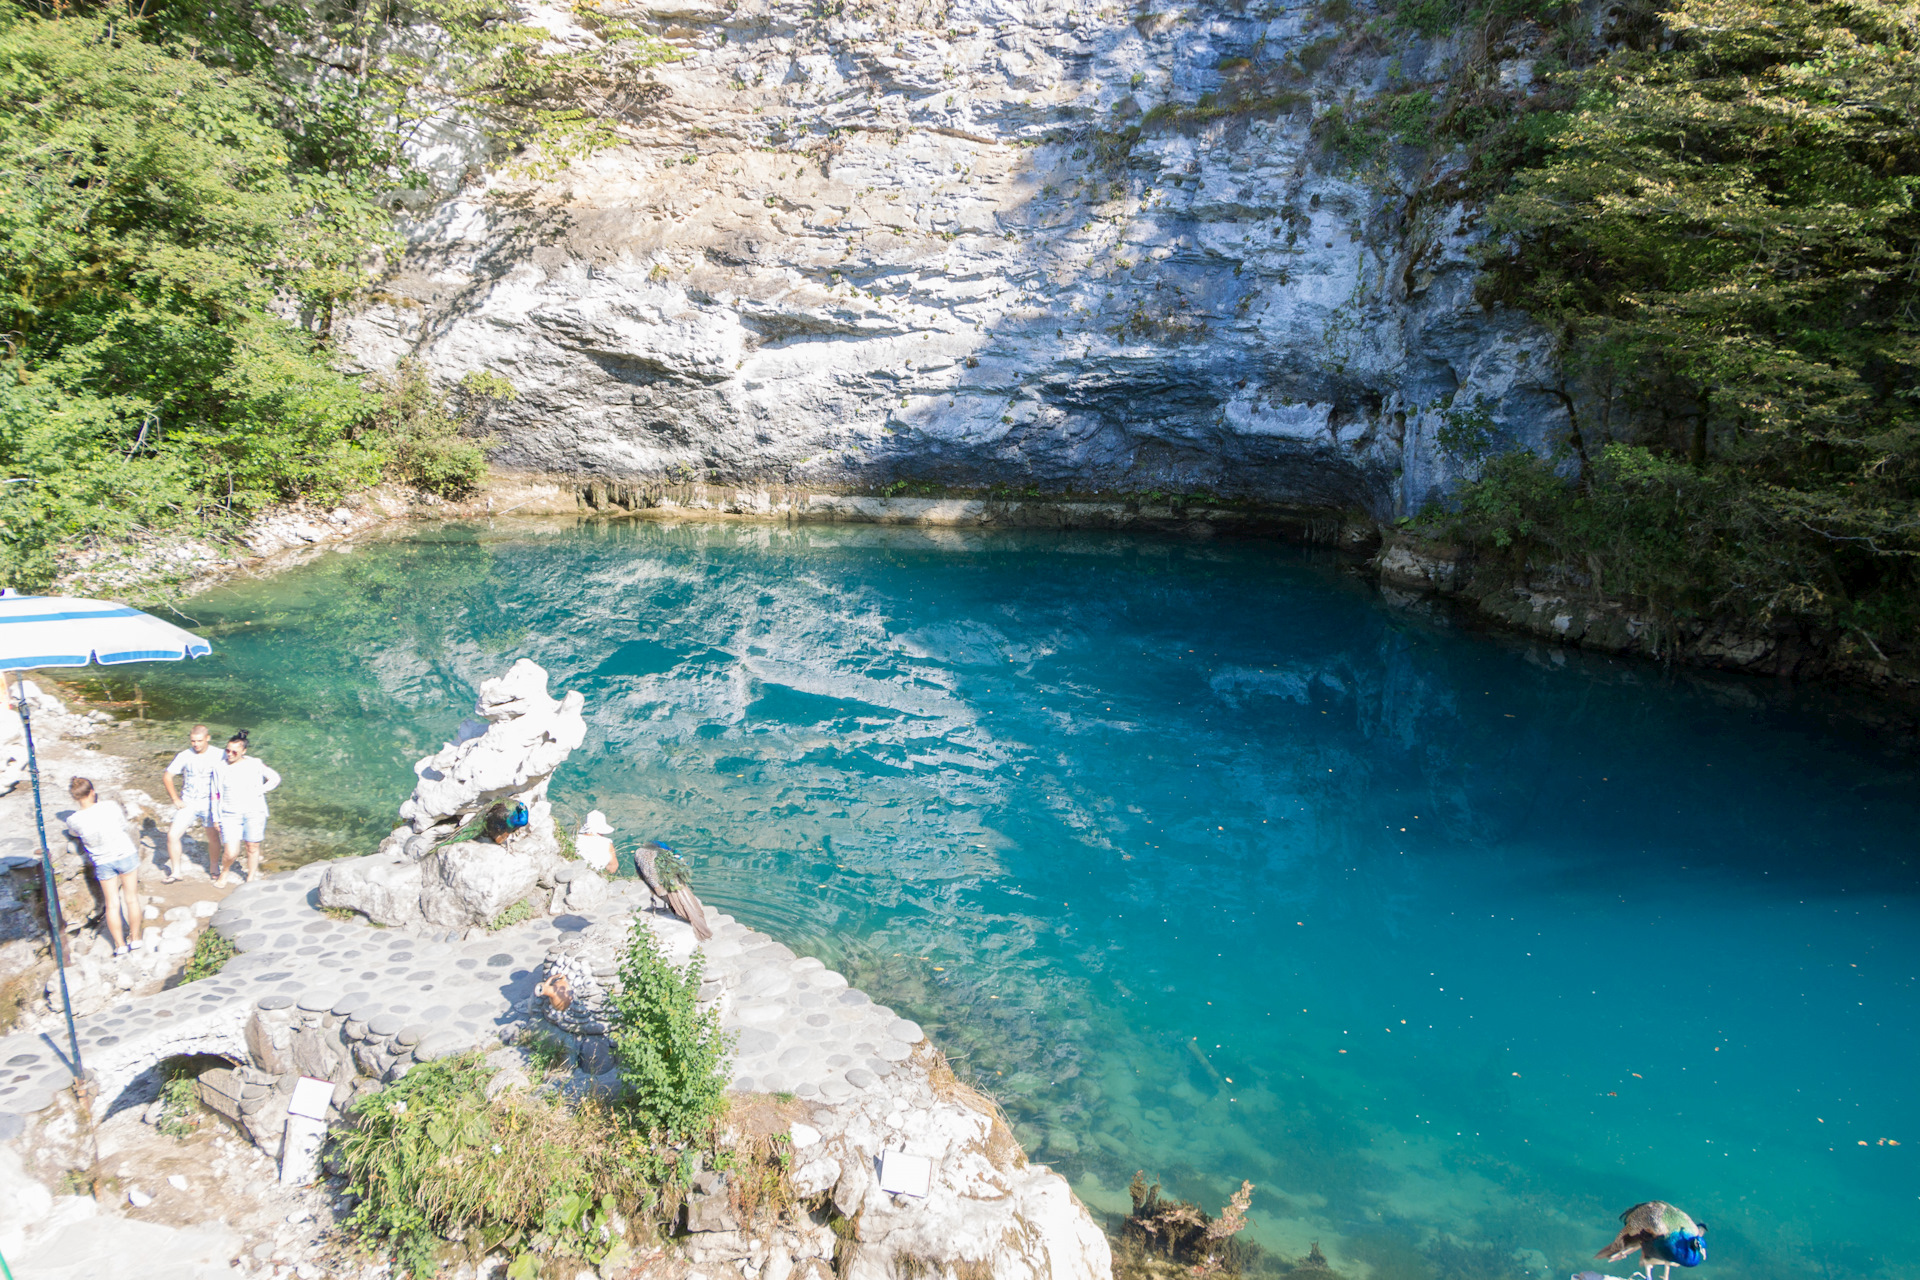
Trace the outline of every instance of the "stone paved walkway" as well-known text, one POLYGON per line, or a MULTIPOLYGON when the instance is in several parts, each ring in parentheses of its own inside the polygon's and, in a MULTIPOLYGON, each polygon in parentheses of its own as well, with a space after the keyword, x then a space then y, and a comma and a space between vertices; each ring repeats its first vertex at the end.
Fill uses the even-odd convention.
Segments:
MULTIPOLYGON (((83 1057, 101 1087, 97 1109, 108 1111, 135 1078, 168 1056, 205 1052, 247 1059, 246 1026, 255 1008, 330 1012, 408 1047, 423 1061, 487 1044, 521 1022, 549 950, 568 936, 599 927, 618 930, 650 896, 636 880, 615 882, 594 910, 538 918, 473 940, 430 940, 320 913, 315 888, 324 864, 316 864, 239 889, 227 898, 211 922, 240 952, 214 977, 122 1003, 78 1022, 83 1057)), ((842 976, 720 913, 713 913, 714 937, 704 945, 707 976, 723 982, 723 1023, 739 1034, 732 1086, 737 1091, 788 1092, 832 1102, 848 1099, 893 1072, 924 1033, 848 985, 842 976)), ((27 1115, 44 1109, 72 1077, 64 1036, 58 1031, 6 1037, 0 1047, 0 1141, 19 1135, 27 1115)), ((671 956, 684 958, 695 946, 690 927, 669 915, 653 911, 649 921, 671 956)))

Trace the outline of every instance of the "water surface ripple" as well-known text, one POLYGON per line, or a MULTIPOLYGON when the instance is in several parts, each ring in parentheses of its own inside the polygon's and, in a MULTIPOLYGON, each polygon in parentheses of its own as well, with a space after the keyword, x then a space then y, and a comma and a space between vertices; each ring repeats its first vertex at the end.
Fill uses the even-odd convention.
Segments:
POLYGON ((412 535, 200 597, 188 610, 217 643, 214 659, 141 676, 165 716, 253 728, 256 752, 288 773, 270 849, 295 858, 369 849, 411 783, 410 764, 452 732, 479 681, 525 655, 588 696, 591 735, 553 787, 564 811, 604 808, 624 837, 659 837, 690 856, 702 895, 833 966, 928 1027, 960 1064, 1004 1100, 1032 1156, 1061 1168, 1096 1210, 1119 1210, 1135 1168, 1214 1207, 1252 1178, 1257 1242, 1293 1258, 1317 1241, 1343 1272, 1386 1278, 1567 1275, 1612 1235, 1614 1214, 1641 1198, 1669 1198, 1711 1224, 1709 1269, 1719 1277, 1893 1277, 1920 1270, 1920 1116, 1915 772, 1754 681, 1691 678, 1459 632, 1391 610, 1338 566, 1294 548, 1086 534, 966 533, 839 527, 553 524, 412 535))

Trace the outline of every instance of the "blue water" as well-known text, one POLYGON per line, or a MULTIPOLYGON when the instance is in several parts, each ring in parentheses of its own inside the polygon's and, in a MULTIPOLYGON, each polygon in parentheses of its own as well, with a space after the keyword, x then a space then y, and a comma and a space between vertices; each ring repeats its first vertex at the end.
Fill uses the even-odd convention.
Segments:
POLYGON ((659 837, 691 856, 701 895, 823 960, 927 1027, 961 1067, 1003 1099, 1033 1157, 1056 1165, 1097 1211, 1122 1210, 1136 1168, 1215 1208, 1244 1177, 1257 1183, 1251 1239, 1288 1258, 1316 1243, 1349 1277, 1561 1277, 1583 1265, 1634 1201, 1664 1197, 1711 1225, 1706 1276, 1892 1277, 1920 1274, 1920 1031, 1916 765, 1829 717, 1833 699, 1754 682, 1681 676, 1460 630, 1391 609, 1336 562, 1287 546, 1079 534, 970 533, 755 525, 550 525, 442 532, 375 545, 190 602, 215 658, 141 676, 165 716, 252 727, 257 753, 287 774, 268 851, 289 859, 369 850, 411 784, 410 764, 452 731, 479 681, 526 655, 587 696, 592 734, 553 786, 564 812, 604 808, 624 838, 659 837))

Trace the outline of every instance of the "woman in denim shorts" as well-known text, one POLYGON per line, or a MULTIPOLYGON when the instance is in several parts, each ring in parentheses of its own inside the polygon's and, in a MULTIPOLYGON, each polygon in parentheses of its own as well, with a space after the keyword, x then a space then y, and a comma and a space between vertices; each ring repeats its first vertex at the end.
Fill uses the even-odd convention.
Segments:
POLYGON ((128 833, 127 817, 117 802, 100 800, 90 779, 75 777, 70 784, 70 794, 79 808, 68 818, 67 829, 82 845, 104 898, 104 924, 116 957, 124 956, 141 943, 143 915, 138 895, 137 870, 140 861, 138 848, 128 833))
POLYGON ((250 883, 259 875, 260 848, 269 815, 265 796, 280 785, 281 775, 258 759, 248 755, 249 731, 240 729, 228 740, 223 758, 215 763, 211 776, 215 824, 223 836, 224 848, 216 884, 224 884, 244 845, 246 852, 245 880, 250 883))

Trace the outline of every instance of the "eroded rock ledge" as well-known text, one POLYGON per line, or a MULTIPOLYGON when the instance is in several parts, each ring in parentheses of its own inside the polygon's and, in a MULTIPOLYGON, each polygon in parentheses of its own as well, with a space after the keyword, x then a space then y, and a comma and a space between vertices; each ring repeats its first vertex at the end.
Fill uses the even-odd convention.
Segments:
MULTIPOLYGON (((1355 167, 1327 147, 1316 120, 1394 87, 1445 77, 1462 54, 1450 40, 1368 38, 1372 6, 1205 3, 1158 15, 1034 0, 830 11, 794 0, 751 0, 735 6, 637 5, 626 11, 679 55, 653 70, 652 107, 625 120, 625 143, 540 180, 505 172, 472 181, 465 156, 446 170, 442 199, 406 221, 407 250, 364 307, 335 326, 341 352, 364 369, 415 359, 442 383, 484 367, 511 380, 518 396, 490 410, 502 466, 611 484, 697 481, 875 491, 899 482, 1072 493, 1167 490, 1393 517, 1418 509, 1459 474, 1437 437, 1451 404, 1485 404, 1504 441, 1542 449, 1565 429, 1547 333, 1523 315, 1476 302, 1474 248, 1485 232, 1458 194, 1460 156, 1355 167)), ((1519 101, 1531 91, 1533 56, 1517 36, 1496 90, 1519 101)), ((596 37, 555 14, 555 35, 587 45, 596 37)))
MULTIPOLYGON (((1891 659, 1854 635, 1725 616, 1673 618, 1607 595, 1590 575, 1566 568, 1529 573, 1476 557, 1471 549, 1396 531, 1388 533, 1372 562, 1387 598, 1404 602, 1430 596, 1456 603, 1490 624, 1570 646, 1670 663, 1803 680, 1827 680, 1903 695, 1906 702, 1920 689, 1920 669, 1909 654, 1891 659)), ((1889 708, 1888 728, 1900 717, 1889 708)), ((1903 732, 1913 734, 1910 714, 1903 732)))

